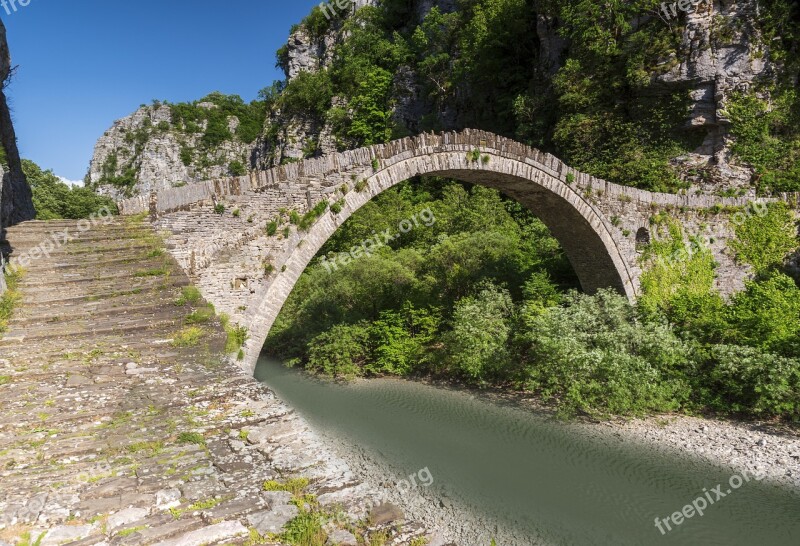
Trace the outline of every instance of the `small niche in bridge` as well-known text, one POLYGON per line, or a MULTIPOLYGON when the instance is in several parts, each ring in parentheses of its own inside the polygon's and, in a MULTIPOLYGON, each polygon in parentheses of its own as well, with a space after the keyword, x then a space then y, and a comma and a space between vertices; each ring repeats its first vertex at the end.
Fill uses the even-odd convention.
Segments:
POLYGON ((636 238, 636 247, 637 251, 642 251, 651 243, 651 238, 649 230, 643 227, 637 231, 636 238))

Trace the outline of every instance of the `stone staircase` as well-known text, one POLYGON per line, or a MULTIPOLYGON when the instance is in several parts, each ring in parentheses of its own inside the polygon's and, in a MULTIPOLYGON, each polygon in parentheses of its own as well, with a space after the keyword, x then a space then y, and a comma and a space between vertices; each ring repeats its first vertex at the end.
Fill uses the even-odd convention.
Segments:
MULTIPOLYGON (((131 217, 98 223, 81 232, 77 222, 29 222, 7 230, 13 258, 36 255, 35 248, 67 231, 69 241, 47 254, 31 260, 18 281, 19 302, 0 342, 0 545, 116 544, 123 545, 280 544, 279 535, 285 524, 308 509, 322 513, 343 512, 352 520, 365 517, 373 495, 294 413, 264 387, 222 356, 226 335, 217 317, 189 324, 189 314, 207 307, 203 301, 179 301, 189 281, 148 224, 131 217), (289 491, 264 491, 265 480, 281 483, 296 476, 310 480, 302 494, 316 495, 310 504, 296 506, 289 491), (201 329, 187 343, 175 343, 190 328, 201 329)), ((425 533, 418 525, 393 522, 383 528, 349 527, 352 534, 329 522, 325 531, 343 539, 341 544, 368 542, 377 532, 387 536, 386 544, 406 544, 425 533)))

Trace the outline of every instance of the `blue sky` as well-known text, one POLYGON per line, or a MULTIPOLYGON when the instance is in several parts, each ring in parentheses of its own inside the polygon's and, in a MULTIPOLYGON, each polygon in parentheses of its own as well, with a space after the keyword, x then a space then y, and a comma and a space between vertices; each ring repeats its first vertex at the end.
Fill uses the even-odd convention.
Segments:
POLYGON ((319 0, 30 0, 30 4, 9 15, 0 7, 0 14, 7 29, 13 64, 20 67, 8 91, 22 156, 75 181, 85 176, 96 139, 117 119, 132 113, 139 105, 157 98, 174 102, 195 100, 214 90, 240 95, 246 100, 253 100, 261 88, 284 76, 275 66, 275 51, 286 42, 291 25, 300 21, 319 0))

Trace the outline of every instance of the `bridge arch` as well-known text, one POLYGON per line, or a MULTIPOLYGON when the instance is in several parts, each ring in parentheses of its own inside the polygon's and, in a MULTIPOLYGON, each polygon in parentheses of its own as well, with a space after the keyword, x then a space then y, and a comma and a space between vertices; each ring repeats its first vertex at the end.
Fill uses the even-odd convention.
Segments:
POLYGON ((360 182, 359 191, 349 191, 344 197, 342 209, 337 213, 327 210, 307 232, 301 232, 294 248, 277 267, 274 280, 268 283, 256 295, 242 322, 249 328, 250 337, 244 347, 246 367, 253 371, 271 327, 303 272, 325 243, 348 218, 377 195, 398 184, 420 175, 437 176, 455 179, 496 189, 530 209, 549 229, 562 246, 585 292, 593 293, 602 288, 612 287, 633 300, 637 289, 636 276, 627 263, 616 239, 619 232, 578 188, 544 165, 507 157, 501 151, 482 148, 478 158, 476 153, 466 153, 463 149, 443 150, 413 154, 377 170, 360 182))
MULTIPOLYGON (((718 287, 723 294, 741 289, 749 270, 727 251, 728 241, 735 236, 725 211, 752 204, 748 197, 726 198, 704 195, 654 193, 603 181, 570 168, 556 158, 525 145, 488 132, 467 129, 461 132, 419 135, 383 144, 324 156, 232 178, 212 180, 164 189, 118 202, 121 214, 149 214, 157 230, 169 234, 166 247, 214 308, 229 315, 232 322, 248 328, 250 336, 244 347, 244 367, 254 370, 268 332, 303 271, 331 235, 360 207, 388 188, 419 175, 437 175, 495 188, 526 206, 547 225, 563 247, 585 291, 591 293, 603 287, 613 287, 633 300, 638 295, 642 253, 649 242, 653 214, 667 213, 681 223, 689 236, 712 228, 715 235, 710 247, 717 263, 718 287), (313 209, 321 200, 336 201, 344 194, 343 208, 337 213, 325 212, 308 231, 292 230, 286 235, 265 229, 281 210, 313 209), (220 202, 236 213, 219 214, 220 202), (265 252, 271 266, 265 269, 265 252)), ((800 204, 798 195, 781 195, 782 200, 800 204)))

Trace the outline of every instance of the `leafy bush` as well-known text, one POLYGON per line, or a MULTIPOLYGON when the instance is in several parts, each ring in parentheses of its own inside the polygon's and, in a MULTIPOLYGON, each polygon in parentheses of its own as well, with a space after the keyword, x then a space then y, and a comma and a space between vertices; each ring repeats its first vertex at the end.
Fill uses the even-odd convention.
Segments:
POLYGON ((242 162, 238 160, 233 160, 229 165, 229 171, 232 176, 241 176, 246 175, 248 171, 246 166, 242 162))
POLYGON ((368 325, 364 322, 355 324, 337 324, 328 330, 317 335, 309 344, 307 369, 334 377, 354 377, 362 375, 362 370, 369 356, 369 334, 368 325))
POLYGON ((800 357, 800 290, 793 279, 782 273, 776 273, 760 281, 749 281, 744 291, 734 295, 730 305, 725 309, 728 328, 723 337, 726 342, 752 346, 786 355, 800 357))
POLYGON ((214 149, 223 142, 235 138, 228 126, 229 117, 236 117, 239 123, 234 136, 243 143, 252 143, 259 136, 266 116, 267 106, 264 100, 253 101, 247 105, 238 95, 225 95, 218 92, 214 92, 199 100, 191 103, 170 104, 172 123, 187 134, 200 133, 202 124, 207 124, 202 140, 207 149, 214 149), (210 103, 215 106, 210 108, 199 106, 200 103, 210 103))
POLYGON ((714 394, 714 404, 718 409, 749 413, 761 416, 780 416, 796 421, 800 421, 800 360, 786 358, 756 348, 726 345, 716 345, 711 351, 714 364, 709 372, 714 394))
POLYGON ((792 191, 800 191, 800 119, 800 98, 795 87, 774 90, 773 100, 769 103, 752 94, 736 94, 726 104, 726 113, 732 122, 731 131, 735 139, 732 148, 732 152, 754 168, 758 177, 757 184, 760 192, 765 193, 792 191))
POLYGON ((612 291, 601 291, 595 297, 573 293, 566 296, 566 305, 554 308, 536 317, 521 337, 528 348, 528 359, 526 368, 527 386, 555 403, 566 413, 639 415, 655 411, 672 411, 678 409, 689 399, 690 390, 684 372, 691 367, 690 349, 674 334, 666 323, 642 320, 627 299, 612 291))
POLYGON ((280 107, 288 115, 320 121, 324 119, 326 113, 331 106, 333 91, 330 75, 326 69, 318 72, 302 72, 287 85, 280 98, 280 107))
POLYGON ((514 312, 514 306, 509 292, 490 285, 481 290, 475 297, 462 298, 456 305, 453 314, 451 331, 445 335, 443 340, 447 350, 447 359, 460 374, 472 381, 484 382, 503 376, 502 372, 508 366, 511 359, 509 352, 509 341, 512 330, 510 320, 514 312))
POLYGON ((205 334, 201 328, 195 326, 191 326, 183 329, 176 334, 172 343, 174 347, 184 348, 197 346, 205 334))
POLYGON ((738 259, 753 266, 754 271, 758 274, 763 274, 772 269, 781 269, 788 254, 800 247, 797 235, 796 223, 786 203, 780 202, 766 205, 767 209, 765 214, 749 214, 744 221, 735 226, 736 238, 731 241, 731 247, 736 253, 738 259))
POLYGON ((33 200, 37 213, 37 219, 42 220, 65 219, 84 219, 98 213, 105 208, 116 215, 117 207, 112 199, 95 194, 91 189, 82 187, 71 187, 64 183, 50 170, 44 171, 32 161, 22 160, 23 169, 33 194, 33 200))

